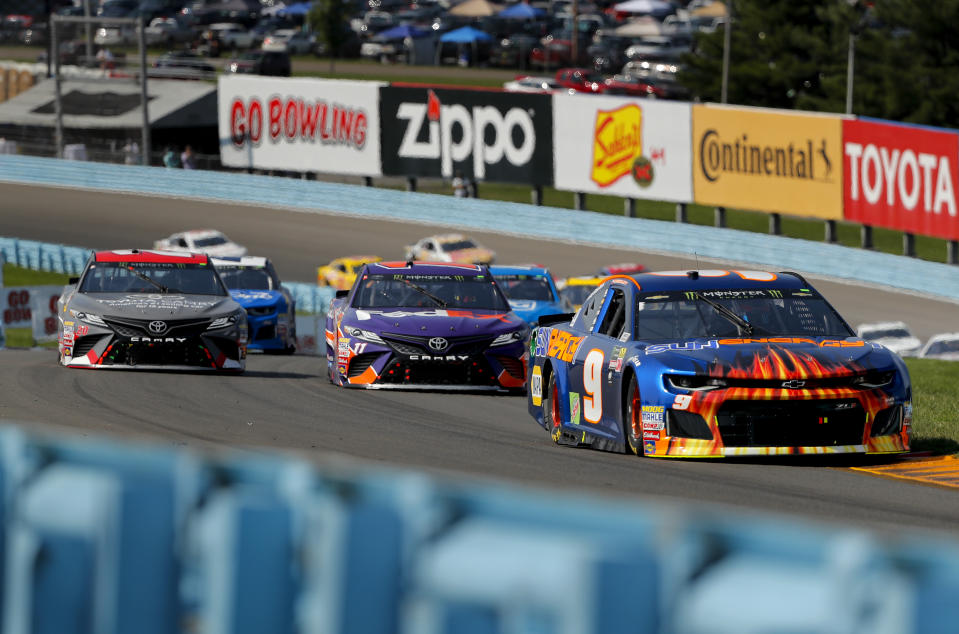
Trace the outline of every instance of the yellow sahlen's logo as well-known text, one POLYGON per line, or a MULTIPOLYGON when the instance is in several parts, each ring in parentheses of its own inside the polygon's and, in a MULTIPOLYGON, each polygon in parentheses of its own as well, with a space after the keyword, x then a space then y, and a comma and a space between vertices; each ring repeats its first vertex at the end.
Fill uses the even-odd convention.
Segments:
POLYGON ((597 111, 595 126, 593 155, 591 179, 601 187, 607 187, 631 172, 634 160, 642 153, 641 133, 642 111, 638 105, 631 104, 611 111, 597 111))

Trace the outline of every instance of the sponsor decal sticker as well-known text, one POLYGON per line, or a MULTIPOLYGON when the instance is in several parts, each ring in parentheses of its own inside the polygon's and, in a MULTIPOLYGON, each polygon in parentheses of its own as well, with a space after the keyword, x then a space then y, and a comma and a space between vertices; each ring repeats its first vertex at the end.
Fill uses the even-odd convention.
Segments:
POLYGON ((530 390, 533 405, 539 407, 542 403, 542 372, 540 366, 534 366, 532 372, 530 390))
POLYGON ((578 348, 584 337, 580 336, 574 336, 567 332, 560 330, 551 330, 549 338, 549 343, 548 352, 549 356, 566 362, 572 362, 578 348))
POLYGON ((665 426, 665 409, 663 405, 657 406, 643 406, 641 412, 643 427, 644 430, 662 430, 665 426))
POLYGON ((576 392, 569 392, 570 412, 570 419, 571 424, 578 425, 580 421, 580 395, 576 392))
POLYGON ((661 435, 660 431, 645 431, 644 429, 643 436, 644 440, 656 440, 660 439, 661 435))
POLYGON ((617 372, 623 371, 624 363, 624 358, 627 350, 625 347, 615 346, 613 349, 609 364, 609 370, 617 372))
POLYGON ((536 335, 534 356, 539 357, 546 356, 552 329, 546 328, 542 328, 537 331, 536 335))
POLYGON ((637 104, 630 104, 614 110, 597 110, 595 121, 591 179, 601 187, 607 187, 632 171, 634 166, 634 160, 642 153, 642 110, 637 104))
POLYGON ((647 454, 654 454, 655 452, 655 443, 653 442, 645 442, 644 445, 644 453, 647 454))

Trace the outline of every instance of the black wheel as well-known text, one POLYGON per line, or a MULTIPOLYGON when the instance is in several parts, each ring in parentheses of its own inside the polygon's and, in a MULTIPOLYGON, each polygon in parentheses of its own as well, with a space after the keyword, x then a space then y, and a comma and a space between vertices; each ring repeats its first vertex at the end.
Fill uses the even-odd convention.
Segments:
POLYGON ((623 424, 627 447, 634 455, 643 455, 641 400, 636 376, 632 374, 625 396, 623 424))
POLYGON ((550 371, 548 380, 542 403, 542 411, 547 430, 550 434, 553 441, 559 445, 562 433, 562 417, 560 408, 558 387, 556 383, 555 372, 550 371))

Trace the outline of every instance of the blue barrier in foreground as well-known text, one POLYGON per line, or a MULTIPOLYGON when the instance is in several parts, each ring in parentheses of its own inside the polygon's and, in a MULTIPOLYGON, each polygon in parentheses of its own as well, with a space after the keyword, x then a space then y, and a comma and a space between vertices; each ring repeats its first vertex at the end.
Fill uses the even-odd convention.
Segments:
POLYGON ((959 617, 959 542, 922 535, 881 540, 864 531, 833 529, 796 520, 724 516, 715 511, 654 504, 611 504, 572 495, 453 482, 400 471, 318 469, 304 461, 276 454, 203 456, 187 451, 41 433, 0 426, 0 572, 5 580, 0 598, 0 621, 6 634, 245 633, 560 634, 803 632, 807 634, 915 634, 955 632, 959 617))
POLYGON ((0 154, 0 182, 8 182, 128 192, 169 197, 177 196, 263 206, 263 213, 270 213, 270 208, 282 208, 308 213, 335 214, 452 226, 462 228, 615 247, 730 261, 775 270, 792 270, 932 294, 959 300, 959 277, 954 266, 832 244, 734 230, 521 204, 475 199, 455 199, 445 196, 324 182, 226 172, 178 170, 0 154))

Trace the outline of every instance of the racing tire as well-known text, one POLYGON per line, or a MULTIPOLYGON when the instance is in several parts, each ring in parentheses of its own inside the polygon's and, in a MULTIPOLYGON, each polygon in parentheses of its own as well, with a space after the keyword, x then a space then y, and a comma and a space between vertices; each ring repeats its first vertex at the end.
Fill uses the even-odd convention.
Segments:
POLYGON ((562 417, 560 407, 559 394, 555 371, 550 371, 541 407, 546 428, 555 444, 560 444, 562 432, 562 417))
POLYGON ((635 374, 632 374, 624 399, 623 430, 628 454, 631 450, 634 455, 643 455, 641 400, 638 385, 635 374))

